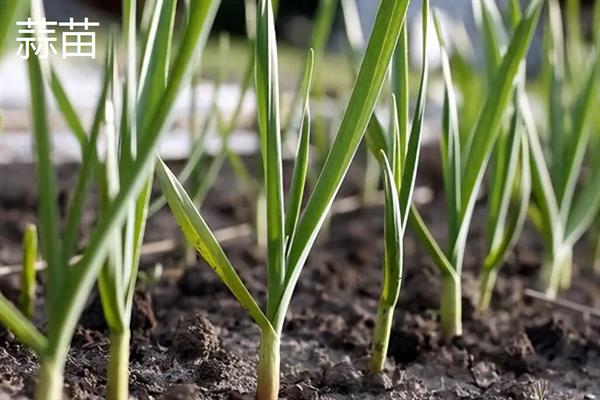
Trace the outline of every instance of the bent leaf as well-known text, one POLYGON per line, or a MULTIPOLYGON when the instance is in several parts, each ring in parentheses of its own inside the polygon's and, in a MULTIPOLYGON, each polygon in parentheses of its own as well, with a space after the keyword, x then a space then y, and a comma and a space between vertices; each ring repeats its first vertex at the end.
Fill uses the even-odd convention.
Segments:
POLYGON ((47 346, 47 340, 27 318, 7 299, 0 293, 0 322, 10 330, 17 338, 21 342, 35 351, 39 355, 43 354, 47 346))
POLYGON ((197 250, 200 255, 213 269, 221 280, 228 288, 261 329, 273 330, 270 323, 236 272, 208 226, 196 209, 192 201, 176 178, 163 161, 159 160, 157 164, 157 172, 160 184, 172 212, 177 222, 187 239, 197 250))

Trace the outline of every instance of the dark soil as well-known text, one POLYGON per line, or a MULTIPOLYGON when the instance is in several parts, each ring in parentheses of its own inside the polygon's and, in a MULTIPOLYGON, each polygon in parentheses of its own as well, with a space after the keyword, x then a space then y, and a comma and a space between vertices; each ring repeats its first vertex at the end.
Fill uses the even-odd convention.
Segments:
MULTIPOLYGON (((382 241, 382 208, 373 207, 336 217, 311 254, 297 288, 282 337, 282 398, 291 400, 310 399, 386 399, 587 400, 600 399, 600 320, 524 296, 524 288, 535 287, 541 250, 537 235, 530 228, 502 271, 489 314, 479 318, 474 312, 477 290, 476 276, 484 240, 485 209, 478 209, 463 277, 464 336, 445 346, 439 338, 438 311, 439 274, 410 232, 406 240, 405 278, 391 338, 389 361, 384 374, 373 376, 366 369, 381 276, 382 241)), ((203 262, 184 270, 179 251, 143 260, 145 272, 159 262, 165 267, 159 283, 140 285, 133 312, 130 387, 132 399, 252 399, 259 331, 215 275, 203 262)), ((66 372, 68 397, 75 399, 100 399, 104 395, 108 340, 98 299, 92 298, 73 339, 66 372)), ((31 167, 13 166, 0 169, 0 264, 20 262, 20 238, 26 222, 35 221, 36 210, 31 167)), ((0 399, 31 398, 37 366, 36 356, 16 342, 3 328, 0 334, 0 399)), ((211 193, 203 212, 213 228, 250 221, 251 213, 247 202, 237 193, 227 172, 211 193)), ((251 237, 225 243, 225 250, 250 290, 260 299, 265 299, 265 252, 257 249, 251 237)), ((576 272, 572 289, 562 295, 573 302, 600 307, 600 280, 591 274, 588 248, 576 249, 576 272)), ((420 206, 435 235, 444 236, 444 209, 441 197, 435 166, 425 164, 421 184, 430 184, 435 193, 433 202, 420 206)), ((177 229, 167 212, 162 211, 150 221, 146 240, 178 237, 177 229)), ((17 295, 18 276, 2 276, 0 291, 11 299, 17 295)), ((74 166, 61 168, 61 190, 66 193, 74 166)), ((354 173, 342 192, 351 194, 361 175, 354 173)), ((86 226, 93 222, 93 215, 86 215, 86 226)), ((37 315, 44 315, 41 303, 37 315)), ((40 316, 36 324, 45 325, 40 316)))

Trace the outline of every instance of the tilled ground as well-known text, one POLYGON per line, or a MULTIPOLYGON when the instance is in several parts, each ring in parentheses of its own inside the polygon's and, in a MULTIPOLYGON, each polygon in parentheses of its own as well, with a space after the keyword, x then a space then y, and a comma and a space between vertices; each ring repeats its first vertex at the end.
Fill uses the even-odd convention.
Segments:
MULTIPOLYGON (((295 293, 282 338, 282 399, 386 399, 587 400, 600 399, 600 321, 576 311, 525 297, 524 288, 535 287, 541 251, 537 235, 529 229, 501 273, 489 314, 481 318, 474 313, 477 290, 476 274, 484 241, 485 210, 478 209, 465 263, 463 299, 464 336, 447 346, 440 341, 438 320, 439 276, 431 262, 410 234, 406 241, 405 278, 391 338, 389 361, 384 374, 373 376, 366 369, 381 276, 382 208, 374 207, 336 217, 311 254, 295 293)), ((136 399, 252 399, 259 331, 206 264, 201 261, 185 270, 176 252, 144 261, 146 269, 159 262, 165 267, 162 279, 156 284, 140 286, 135 302, 131 356, 131 396, 136 399)), ((90 301, 73 341, 66 373, 68 395, 74 399, 101 399, 104 393, 108 343, 99 300, 95 298, 90 301)), ((37 357, 18 344, 5 330, 0 336, 0 398, 30 398, 33 391, 37 357)), ((18 262, 18 241, 25 222, 35 219, 35 201, 30 189, 24 188, 18 197, 14 190, 0 199, 0 264, 18 262)), ((264 300, 265 264, 264 252, 257 249, 251 237, 226 243, 225 250, 253 294, 264 300)), ((251 218, 247 203, 232 190, 231 180, 223 179, 212 192, 204 211, 212 227, 227 226, 251 218)), ((563 296, 581 304, 600 306, 600 281, 589 272, 590 257, 585 247, 576 250, 577 269, 573 287, 563 296)), ((166 211, 151 219, 147 236, 148 240, 177 236, 177 229, 166 211)), ((436 235, 445 233, 443 200, 436 195, 432 203, 421 208, 436 235)), ((1 278, 1 292, 12 298, 17 294, 15 276, 1 278)), ((3 170, 0 175, 2 181, 19 179, 3 170)), ((65 171, 65 189, 68 185, 69 171, 65 171)), ((344 192, 353 192, 351 183, 344 192)), ((435 194, 440 189, 432 185, 435 194)))

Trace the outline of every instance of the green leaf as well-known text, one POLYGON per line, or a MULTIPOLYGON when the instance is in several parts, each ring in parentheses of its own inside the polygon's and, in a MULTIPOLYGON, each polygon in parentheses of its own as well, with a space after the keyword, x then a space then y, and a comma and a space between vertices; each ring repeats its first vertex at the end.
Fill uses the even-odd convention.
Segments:
POLYGON ((408 142, 405 137, 403 141, 402 139, 405 134, 400 134, 400 146, 407 142, 407 146, 405 158, 403 161, 403 169, 402 184, 400 188, 399 199, 401 211, 403 230, 405 229, 412 200, 412 196, 414 189, 420 151, 421 137, 427 93, 428 73, 427 41, 428 33, 429 7, 429 2, 424 0, 423 4, 422 35, 423 40, 422 47, 423 58, 422 63, 422 72, 416 108, 414 113, 412 126, 408 142))
POLYGON ((565 131, 565 125, 566 113, 564 109, 564 91, 565 87, 564 66, 565 53, 564 49, 563 26, 560 4, 554 0, 548 1, 548 20, 546 38, 547 43, 545 67, 548 73, 548 86, 549 94, 548 98, 550 142, 549 146, 551 158, 550 173, 555 187, 559 187, 566 178, 565 159, 568 138, 565 131))
MULTIPOLYGON (((512 198, 502 199, 507 203, 501 205, 502 212, 498 219, 503 218, 501 225, 503 229, 495 231, 484 264, 484 270, 497 268, 505 258, 507 253, 516 243, 519 237, 526 219, 528 210, 531 190, 531 176, 528 143, 527 142, 527 134, 522 130, 518 136, 518 156, 511 154, 506 162, 510 168, 513 164, 518 165, 513 177, 509 177, 504 181, 498 183, 498 186, 504 189, 512 198), (512 199, 513 207, 509 203, 512 199), (511 191, 506 189, 511 187, 511 191)), ((509 172, 505 175, 511 175, 513 172, 509 172)))
POLYGON ((381 123, 377 117, 375 112, 373 112, 368 124, 366 131, 366 143, 371 153, 381 162, 380 155, 380 150, 383 150, 387 152, 388 146, 384 129, 381 123))
POLYGON ((600 74, 600 56, 597 62, 593 64, 587 80, 573 114, 574 125, 571 135, 571 145, 567 154, 565 168, 565 180, 561 181, 556 190, 557 196, 560 206, 562 220, 566 221, 571 208, 572 203, 586 150, 590 137, 590 126, 593 116, 592 112, 596 110, 598 90, 598 78, 600 74))
POLYGON ((471 218, 480 185, 494 144, 498 135, 502 117, 507 107, 519 67, 527 52, 540 15, 543 3, 539 1, 534 1, 530 5, 513 36, 495 78, 489 94, 486 99, 477 123, 471 136, 471 145, 467 147, 467 153, 464 159, 464 170, 462 180, 461 198, 462 202, 460 218, 461 224, 454 249, 452 251, 454 258, 465 245, 471 218))
POLYGON ((530 159, 532 182, 532 194, 536 205, 535 209, 538 216, 535 220, 543 224, 541 231, 545 241, 546 247, 552 252, 557 248, 558 244, 562 237, 564 228, 563 228, 560 220, 558 204, 554 191, 548 167, 545 160, 543 150, 535 124, 529 101, 525 92, 522 89, 518 95, 519 109, 528 135, 529 143, 530 159))
MULTIPOLYGON (((400 163, 404 165, 404 156, 407 152, 408 143, 409 121, 409 74, 408 51, 408 37, 406 23, 402 29, 393 57, 391 75, 392 90, 396 98, 396 107, 398 118, 400 133, 400 152, 401 156, 400 163)), ((426 71, 425 64, 423 62, 423 71, 426 71)), ((424 75, 422 75, 421 82, 423 82, 424 75)), ((425 40, 423 45, 426 46, 425 40)), ((420 87, 419 93, 422 92, 420 87)), ((420 104, 418 100, 416 104, 420 104)))
POLYGON ((281 150, 279 104, 279 83, 277 45, 274 26, 273 14, 270 0, 260 0, 257 10, 256 70, 256 89, 258 108, 258 118, 263 164, 264 182, 266 193, 268 272, 268 284, 267 315, 272 316, 275 311, 280 290, 285 278, 285 238, 282 163, 281 150))
POLYGON ((36 226, 32 224, 28 224, 25 229, 23 240, 23 268, 21 274, 19 304, 19 308, 26 318, 31 320, 34 314, 35 309, 36 287, 36 264, 38 255, 37 234, 36 226))
POLYGON ((28 60, 33 128, 35 143, 36 171, 38 186, 41 246, 43 255, 47 263, 46 306, 49 318, 54 318, 57 303, 62 297, 66 274, 65 265, 61 257, 61 236, 59 228, 59 214, 57 206, 56 179, 54 167, 51 160, 52 148, 47 119, 47 113, 44 84, 39 61, 36 55, 31 55, 28 60))
POLYGON ((50 70, 50 87, 55 99, 64 118, 72 133, 74 134, 80 145, 80 149, 82 153, 82 157, 88 142, 88 138, 80 120, 61 82, 53 67, 50 70))
POLYGON ((469 211, 470 205, 474 203, 478 186, 482 179, 486 164, 498 133, 498 128, 501 122, 502 116, 507 106, 519 67, 526 54, 535 30, 542 6, 541 1, 533 1, 530 6, 526 15, 522 20, 514 34, 509 46, 496 75, 492 88, 485 102, 472 136, 472 143, 464 163, 466 166, 463 178, 462 198, 463 204, 461 208, 463 217, 469 211))
MULTIPOLYGON (((98 277, 98 286, 105 319, 111 332, 121 331, 127 324, 124 317, 124 294, 122 289, 123 285, 123 232, 118 228, 110 239, 110 251, 107 256, 105 264, 98 277)), ((104 126, 106 149, 105 158, 101 172, 102 180, 101 185, 104 189, 101 198, 104 213, 110 207, 112 202, 119 192, 120 188, 120 182, 118 162, 118 149, 117 132, 114 101, 114 87, 106 100, 104 122, 104 126)), ((110 50, 113 54, 113 68, 110 79, 110 86, 114 86, 118 78, 118 72, 116 66, 116 50, 114 46, 114 41, 111 41, 110 50)))
POLYGON ((425 247, 428 253, 432 258, 442 275, 450 277, 456 280, 460 278, 442 249, 440 248, 435 239, 427 227, 416 207, 412 204, 409 216, 409 223, 411 227, 415 232, 419 240, 425 247))
POLYGON ((141 254, 141 249, 146 223, 148 217, 149 201, 152 188, 154 171, 151 171, 147 181, 136 201, 135 206, 135 211, 132 240, 134 252, 131 261, 130 277, 125 276, 124 281, 128 286, 125 293, 125 315, 131 316, 132 305, 135 289, 136 279, 138 275, 139 262, 141 254))
MULTIPOLYGON (((440 46, 445 93, 444 91, 444 97, 442 121, 442 133, 440 141, 442 160, 442 165, 448 213, 448 236, 452 242, 456 239, 459 228, 459 224, 458 220, 460 211, 461 199, 461 162, 460 131, 458 125, 458 120, 457 99, 454 87, 449 61, 441 28, 440 19, 437 11, 434 15, 434 21, 437 35, 440 46)), ((449 248, 453 247, 453 243, 449 243, 449 248)))
MULTIPOLYGON (((515 107, 508 132, 501 134, 494 150, 494 155, 493 171, 490 175, 490 189, 488 205, 487 243, 487 247, 488 252, 498 244, 505 230, 505 226, 513 188, 517 173, 521 151, 520 153, 521 138, 517 131, 518 127, 518 113, 515 107)), ((518 105, 515 99, 515 106, 518 105)))
MULTIPOLYGON (((156 0, 151 2, 145 2, 142 12, 140 23, 140 29, 142 42, 146 43, 148 38, 153 16, 155 15, 155 9, 158 3, 156 0)), ((125 20, 129 21, 129 17, 125 20)), ((190 1, 186 1, 186 5, 187 3, 190 1)))
POLYGON ((280 300, 275 326, 277 331, 280 330, 294 289, 304 263, 329 210, 354 155, 363 136, 375 107, 376 102, 384 82, 388 67, 405 19, 408 4, 408 0, 382 0, 376 20, 356 82, 338 131, 311 196, 297 227, 295 236, 290 246, 285 290, 280 300))
POLYGON ((219 277, 262 330, 273 330, 272 326, 251 295, 239 277, 209 228, 196 209, 190 198, 176 178, 160 159, 157 165, 157 172, 162 189, 165 194, 167 201, 176 220, 189 242, 193 244, 201 256, 214 270, 219 277))
POLYGON ((596 172, 592 174, 591 181, 586 183, 585 187, 582 188, 578 196, 575 200, 566 225, 565 242, 573 246, 589 228, 600 211, 600 174, 596 168, 596 172))
POLYGON ((594 9, 593 24, 593 29, 594 35, 593 37, 596 44, 600 43, 600 3, 596 2, 594 9))
POLYGON ((308 169, 309 159, 310 131, 310 117, 309 96, 312 78, 314 59, 314 54, 311 48, 309 52, 302 82, 303 104, 303 112, 298 145, 293 170, 291 185, 289 190, 285 224, 285 233, 288 243, 292 240, 300 212, 308 169))
MULTIPOLYGON (((136 8, 137 2, 134 0, 126 0, 122 2, 122 11, 123 29, 126 42, 127 66, 127 72, 123 105, 123 113, 122 117, 120 141, 121 159, 135 158, 137 151, 137 112, 136 108, 137 98, 137 41, 136 26, 137 12, 136 8)), ((165 57, 165 61, 168 65, 169 53, 168 48, 165 54, 153 54, 156 56, 161 56, 165 57)), ((163 38, 155 38, 155 43, 162 39, 163 38)), ((176 4, 176 0, 171 2, 176 4)))
POLYGON ((21 342, 35 351, 39 355, 43 354, 47 347, 47 343, 46 339, 28 319, 5 297, 0 292, 0 322, 10 330, 17 338, 21 342))
POLYGON ((487 76, 491 84, 501 60, 503 51, 502 46, 507 42, 500 13, 494 2, 482 1, 476 1, 472 3, 474 9, 474 13, 479 17, 475 19, 480 21, 480 29, 483 34, 485 48, 487 76))
POLYGON ((148 117, 154 121, 141 132, 137 158, 132 165, 127 167, 121 180, 121 189, 109 209, 100 219, 90 238, 85 252, 75 267, 70 270, 69 285, 62 298, 69 300, 61 302, 56 318, 51 321, 48 340, 56 351, 66 351, 75 326, 107 253, 111 235, 122 226, 127 215, 127 205, 138 196, 146 183, 155 159, 155 150, 158 139, 170 119, 173 105, 184 79, 189 76, 191 61, 195 53, 199 51, 212 23, 219 1, 192 2, 191 19, 184 35, 168 81, 167 88, 154 115, 148 117))
MULTIPOLYGON (((111 74, 114 67, 114 61, 112 56, 112 52, 108 51, 105 64, 104 77, 99 99, 96 109, 89 140, 86 138, 86 143, 82 155, 82 164, 74 191, 74 195, 69 203, 64 233, 64 239, 62 251, 62 260, 68 260, 73 256, 79 232, 81 214, 88 189, 94 174, 93 172, 97 162, 97 140, 100 130, 100 126, 104 117, 105 110, 105 106, 111 74)), ((73 113, 74 121, 79 119, 73 113)))
POLYGON ((22 14, 27 3, 20 0, 5 0, 0 5, 0 57, 2 54, 4 46, 10 36, 10 32, 14 29, 16 20, 20 14, 22 14))
POLYGON ((584 53, 583 38, 581 20, 581 0, 571 0, 565 3, 566 14, 565 17, 566 44, 565 48, 567 52, 566 58, 567 69, 570 79, 576 81, 579 79, 578 72, 583 64, 584 53))
POLYGON ((515 30, 522 17, 522 12, 521 8, 520 1, 516 0, 509 0, 508 5, 509 21, 512 29, 515 30))
POLYGON ((385 152, 381 151, 381 158, 383 161, 381 167, 383 172, 385 185, 385 208, 384 231, 383 283, 382 287, 381 298, 388 306, 394 307, 398 299, 401 285, 403 257, 402 244, 403 231, 404 231, 401 214, 400 201, 398 195, 398 190, 395 184, 395 178, 387 158, 385 152))
POLYGON ((165 92, 167 79, 169 68, 170 52, 175 18, 176 2, 175 0, 168 1, 158 0, 152 22, 144 53, 140 75, 139 85, 138 116, 138 125, 142 127, 142 132, 148 131, 148 124, 152 124, 152 118, 159 106, 161 99, 165 92))
MULTIPOLYGON (((390 161, 391 159, 391 169, 392 169, 396 187, 399 191, 402 186, 402 173, 404 165, 403 164, 406 155, 405 153, 406 149, 402 147, 402 139, 406 140, 407 131, 400 133, 400 127, 397 104, 395 95, 393 93, 391 105, 392 113, 392 122, 388 141, 390 142, 388 149, 389 156, 387 156, 390 161)), ((381 148, 380 152, 386 153, 386 151, 381 148)), ((387 161, 382 158, 381 163, 387 161)), ((377 158, 371 158, 375 160, 377 158)))

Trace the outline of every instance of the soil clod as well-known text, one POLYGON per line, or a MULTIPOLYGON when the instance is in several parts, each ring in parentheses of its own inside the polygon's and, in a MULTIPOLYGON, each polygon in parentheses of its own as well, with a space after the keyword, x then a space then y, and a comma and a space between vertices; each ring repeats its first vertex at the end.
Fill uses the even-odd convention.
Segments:
POLYGON ((181 318, 175 331, 173 338, 173 347, 177 354, 183 359, 199 359, 204 360, 219 348, 219 340, 215 328, 205 315, 200 313, 194 313, 193 315, 181 318))

